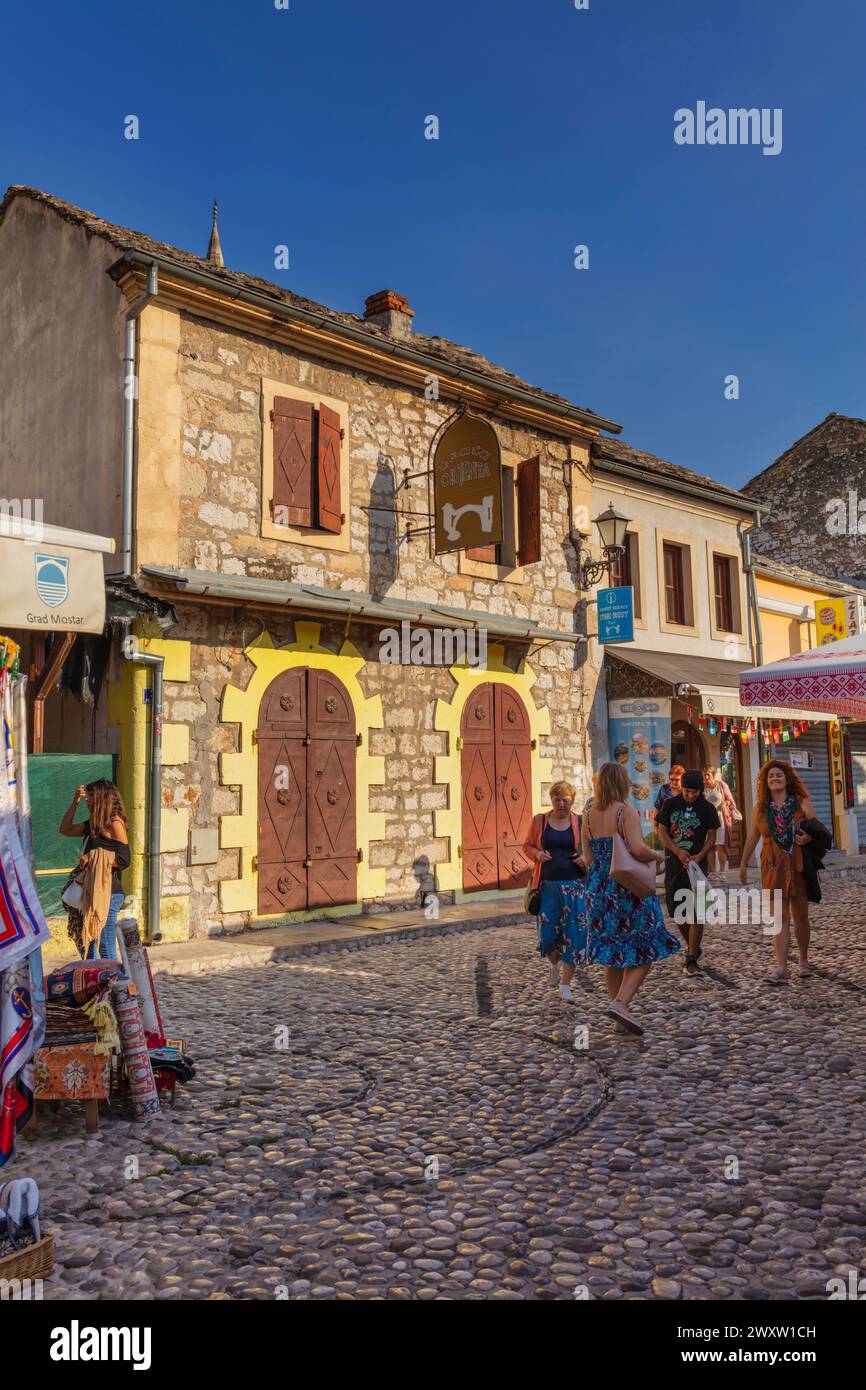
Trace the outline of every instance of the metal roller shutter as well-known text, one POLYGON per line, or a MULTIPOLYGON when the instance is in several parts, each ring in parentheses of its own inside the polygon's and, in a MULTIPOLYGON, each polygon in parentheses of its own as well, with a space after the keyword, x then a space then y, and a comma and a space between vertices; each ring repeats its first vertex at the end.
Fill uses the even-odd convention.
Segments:
POLYGON ((866 723, 849 723, 847 727, 850 743, 854 785, 855 809, 860 846, 866 845, 866 723))
POLYGON ((827 745, 826 724, 822 723, 804 732, 788 744, 780 745, 770 751, 781 760, 790 761, 790 753, 800 751, 812 754, 812 768, 795 768, 808 791, 819 819, 832 832, 833 824, 829 758, 827 745))

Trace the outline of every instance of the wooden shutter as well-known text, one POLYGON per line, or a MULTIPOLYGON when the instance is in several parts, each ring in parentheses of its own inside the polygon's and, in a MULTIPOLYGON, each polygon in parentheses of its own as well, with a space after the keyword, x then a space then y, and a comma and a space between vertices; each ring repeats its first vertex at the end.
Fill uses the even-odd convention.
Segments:
POLYGON ((271 500, 272 519, 294 526, 312 526, 313 472, 313 406, 309 403, 285 397, 275 397, 271 415, 273 431, 273 496, 271 500), (285 509, 284 513, 278 513, 277 508, 285 509))
POLYGON ((537 562, 541 557, 540 512, 540 455, 520 463, 517 472, 518 543, 518 563, 522 566, 537 562))
MULTIPOLYGON (((467 558, 474 561, 493 564, 501 563, 500 545, 496 542, 488 545, 467 548, 465 552, 467 558)), ((506 466, 502 466, 500 473, 500 483, 502 495, 502 506, 503 538, 505 525, 506 509, 511 502, 511 498, 507 495, 506 490, 512 479, 512 470, 506 466)))
POLYGON ((318 524, 322 529, 339 534, 342 528, 340 463, 341 459, 341 439, 340 416, 322 403, 319 412, 319 423, 317 455, 319 512, 318 524))

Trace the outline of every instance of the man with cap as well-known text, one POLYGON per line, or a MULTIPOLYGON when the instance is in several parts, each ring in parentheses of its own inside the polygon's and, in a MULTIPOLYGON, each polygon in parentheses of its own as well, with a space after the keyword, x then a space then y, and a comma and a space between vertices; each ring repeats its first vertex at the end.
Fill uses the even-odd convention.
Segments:
POLYGON ((656 819, 655 828, 665 848, 665 894, 668 911, 686 941, 687 954, 683 969, 686 975, 696 977, 702 974, 697 960, 700 954, 703 925, 696 920, 695 902, 687 867, 691 861, 701 866, 713 847, 720 824, 718 813, 704 795, 704 780, 701 771, 690 769, 683 773, 680 793, 665 801, 656 819), (677 901, 677 896, 684 888, 690 895, 677 901))

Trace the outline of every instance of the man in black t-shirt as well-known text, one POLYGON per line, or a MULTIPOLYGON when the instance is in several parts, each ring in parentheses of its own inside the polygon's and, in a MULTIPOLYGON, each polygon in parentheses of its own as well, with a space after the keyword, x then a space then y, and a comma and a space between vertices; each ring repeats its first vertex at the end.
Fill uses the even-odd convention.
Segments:
POLYGON ((692 891, 687 869, 689 861, 702 865, 715 843, 716 833, 720 826, 718 814, 703 794, 703 775, 695 769, 683 773, 681 793, 665 801, 656 819, 655 828, 665 848, 665 894, 668 911, 686 941, 688 952, 683 969, 685 974, 693 977, 701 974, 697 959, 701 952, 703 925, 697 922, 693 899, 684 918, 682 906, 677 904, 676 895, 682 889, 692 891))

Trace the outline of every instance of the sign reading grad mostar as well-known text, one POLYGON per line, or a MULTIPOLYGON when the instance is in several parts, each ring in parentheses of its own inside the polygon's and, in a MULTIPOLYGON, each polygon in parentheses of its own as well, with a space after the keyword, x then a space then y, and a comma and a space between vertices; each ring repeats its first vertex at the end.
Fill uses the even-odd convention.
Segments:
POLYGON ((434 484, 435 550, 437 554, 500 543, 502 538, 501 473, 500 444, 493 428, 487 421, 466 412, 446 429, 437 444, 433 464, 434 484))
POLYGON ((29 542, 18 538, 0 538, 0 621, 4 628, 33 628, 42 631, 103 632, 105 619, 105 586, 102 554, 96 552, 58 544, 29 542))

